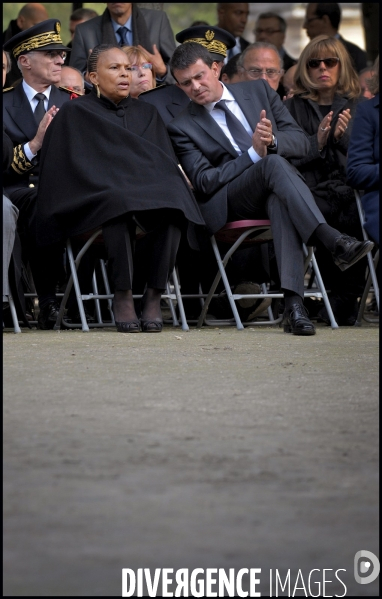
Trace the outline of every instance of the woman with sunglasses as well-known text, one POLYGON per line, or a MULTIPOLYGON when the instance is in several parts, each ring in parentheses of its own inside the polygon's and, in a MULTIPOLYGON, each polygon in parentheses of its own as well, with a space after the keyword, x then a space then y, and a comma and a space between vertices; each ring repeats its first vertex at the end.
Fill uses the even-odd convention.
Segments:
POLYGON ((131 74, 130 97, 137 98, 142 92, 150 90, 156 87, 156 74, 152 64, 150 61, 148 53, 143 49, 136 46, 124 46, 122 49, 128 57, 131 67, 131 74))
MULTIPOLYGON (((352 236, 362 235, 353 191, 346 183, 346 170, 347 152, 353 118, 358 103, 362 100, 358 76, 352 66, 350 57, 342 43, 335 38, 321 35, 313 39, 303 50, 298 61, 294 81, 294 95, 284 102, 293 117, 308 135, 310 143, 310 153, 298 160, 292 161, 302 174, 328 224, 352 236)), ((325 248, 317 246, 316 255, 326 288, 330 290, 329 296, 338 325, 351 325, 355 322, 357 311, 357 297, 362 294, 365 264, 363 259, 350 271, 337 272, 333 269, 329 254, 325 248)), ((329 324, 326 308, 321 308, 318 317, 329 324)), ((310 312, 316 306, 317 302, 310 300, 310 312)))

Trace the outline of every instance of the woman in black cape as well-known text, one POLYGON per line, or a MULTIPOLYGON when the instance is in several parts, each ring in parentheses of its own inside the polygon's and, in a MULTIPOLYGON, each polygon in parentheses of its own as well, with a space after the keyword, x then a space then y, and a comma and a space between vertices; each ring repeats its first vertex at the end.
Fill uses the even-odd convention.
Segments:
POLYGON ((118 332, 160 332, 162 328, 160 298, 174 264, 182 230, 186 224, 204 225, 204 221, 194 198, 180 170, 166 129, 155 107, 128 97, 131 74, 128 58, 118 46, 100 45, 93 49, 88 62, 88 70, 93 89, 91 93, 63 106, 47 130, 42 150, 40 179, 36 214, 37 236, 39 244, 48 245, 102 226, 114 295, 113 308, 118 332), (133 245, 137 223, 150 237, 150 255, 146 290, 143 298, 141 320, 137 319, 132 294, 133 264, 133 245))

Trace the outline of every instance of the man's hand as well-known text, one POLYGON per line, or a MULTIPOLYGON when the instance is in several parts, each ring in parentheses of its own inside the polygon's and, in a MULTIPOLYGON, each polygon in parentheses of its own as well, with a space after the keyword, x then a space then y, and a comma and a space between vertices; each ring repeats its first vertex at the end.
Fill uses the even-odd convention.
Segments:
POLYGON ((260 114, 260 120, 257 124, 254 132, 252 138, 252 146, 259 156, 264 157, 267 155, 267 147, 272 144, 272 124, 270 120, 266 118, 266 111, 262 110, 260 114))
POLYGON ((143 46, 139 45, 138 46, 139 49, 145 52, 149 55, 149 62, 151 62, 155 71, 156 76, 159 78, 163 78, 167 73, 167 69, 162 57, 155 44, 153 44, 153 54, 149 53, 143 46))
POLYGON ((29 147, 31 151, 35 155, 41 149, 46 130, 59 110, 56 106, 52 106, 45 114, 40 123, 37 131, 35 136, 29 143, 29 147))

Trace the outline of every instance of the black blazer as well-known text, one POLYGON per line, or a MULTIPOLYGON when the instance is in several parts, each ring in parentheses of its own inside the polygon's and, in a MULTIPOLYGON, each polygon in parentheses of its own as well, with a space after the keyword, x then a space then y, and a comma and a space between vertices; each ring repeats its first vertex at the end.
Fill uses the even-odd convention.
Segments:
MULTIPOLYGON (((19 85, 3 93, 3 122, 4 130, 11 139, 15 148, 20 144, 23 145, 33 139, 37 131, 37 126, 32 109, 23 89, 22 82, 19 85)), ((30 182, 30 176, 32 175, 35 184, 38 180, 39 164, 39 152, 34 160, 33 168, 26 165, 29 164, 24 157, 20 156, 20 164, 22 163, 21 173, 17 173, 11 166, 4 175, 3 182, 8 195, 14 189, 22 187, 28 187, 30 182)), ((48 108, 54 105, 60 107, 70 99, 70 94, 54 86, 52 86, 48 104, 48 108)), ((20 152, 23 152, 22 147, 20 147, 20 152)))
MULTIPOLYGON (((193 185, 200 208, 209 230, 213 233, 220 229, 227 221, 227 184, 233 180, 253 164, 247 152, 239 156, 221 129, 203 106, 190 102, 186 109, 167 125, 177 155, 183 168, 193 185)), ((265 109, 267 116, 272 122, 272 128, 278 142, 277 153, 285 158, 298 157, 309 151, 309 142, 304 132, 297 124, 281 101, 277 93, 264 80, 258 80, 227 85, 228 89, 234 96, 253 130, 259 121, 261 110, 265 109)))
POLYGON ((156 107, 162 119, 166 125, 176 116, 186 108, 190 101, 187 95, 175 84, 164 85, 145 92, 139 95, 139 99, 156 107))

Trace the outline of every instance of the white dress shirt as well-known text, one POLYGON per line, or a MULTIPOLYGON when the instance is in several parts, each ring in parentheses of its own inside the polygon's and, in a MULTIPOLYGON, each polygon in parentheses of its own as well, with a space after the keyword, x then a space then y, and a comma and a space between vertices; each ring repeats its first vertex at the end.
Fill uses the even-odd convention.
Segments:
MULTIPOLYGON (((246 118, 239 105, 234 97, 224 84, 220 82, 223 88, 223 94, 219 101, 224 100, 228 108, 241 123, 244 127, 251 138, 252 138, 253 132, 246 118)), ((222 130, 233 146, 240 156, 242 153, 232 136, 228 128, 224 111, 219 108, 215 109, 215 104, 218 102, 215 102, 204 105, 206 109, 222 130)), ((255 163, 261 159, 251 144, 248 149, 248 153, 252 161, 255 163)))
MULTIPOLYGON (((23 79, 22 83, 23 89, 26 95, 31 107, 33 114, 35 110, 39 101, 34 97, 38 92, 30 86, 23 79)), ((28 142, 24 146, 24 153, 27 159, 30 161, 37 155, 31 152, 28 142)), ((50 86, 43 92, 46 98, 44 102, 44 107, 46 112, 48 110, 48 106, 51 90, 51 86, 50 86)))

